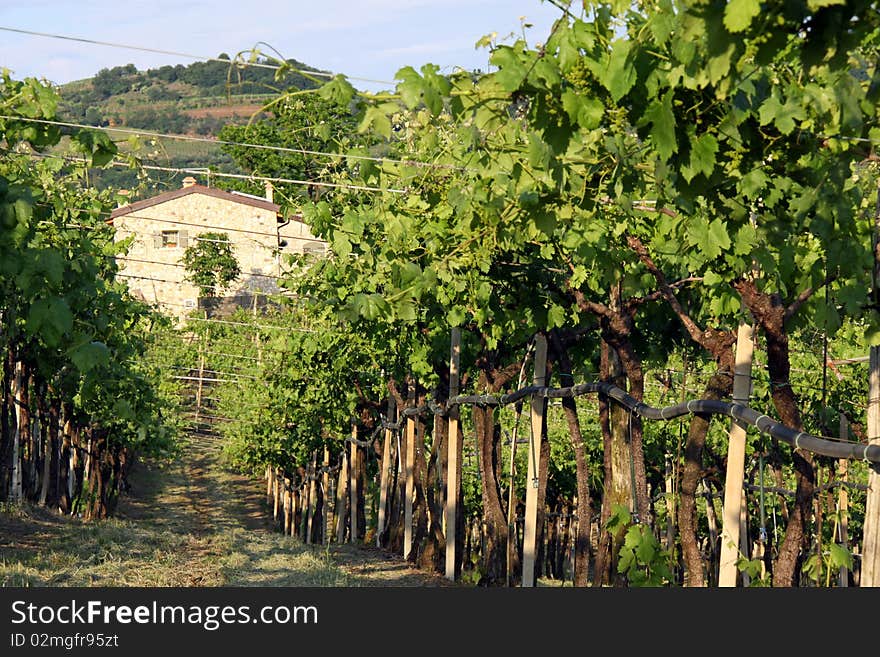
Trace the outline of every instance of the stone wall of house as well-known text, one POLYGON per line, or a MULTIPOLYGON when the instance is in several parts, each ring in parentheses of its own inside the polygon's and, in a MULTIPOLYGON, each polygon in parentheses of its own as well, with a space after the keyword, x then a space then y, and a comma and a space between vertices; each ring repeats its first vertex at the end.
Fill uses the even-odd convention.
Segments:
MULTIPOLYGON (((275 212, 234 201, 197 193, 193 193, 138 210, 115 218, 116 239, 134 239, 128 253, 119 259, 120 273, 127 281, 132 292, 170 315, 182 317, 199 305, 197 288, 183 279, 186 273, 181 261, 185 248, 202 234, 209 232, 224 232, 228 235, 242 275, 221 294, 225 297, 253 299, 255 291, 278 292, 277 281, 283 262, 278 245, 279 226, 275 212)), ((314 240, 306 225, 294 218, 285 228, 281 236, 288 241, 283 251, 300 253, 319 243, 323 252, 323 243, 314 240)))

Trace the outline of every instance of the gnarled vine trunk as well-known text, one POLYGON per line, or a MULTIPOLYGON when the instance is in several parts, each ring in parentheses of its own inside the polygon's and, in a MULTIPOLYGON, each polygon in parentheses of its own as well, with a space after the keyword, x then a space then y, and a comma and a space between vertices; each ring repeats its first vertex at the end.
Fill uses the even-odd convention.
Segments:
MULTIPOLYGON (((784 307, 780 295, 761 292, 753 280, 737 281, 734 286, 762 329, 766 342, 772 401, 782 423, 796 430, 803 429, 797 397, 790 383, 790 359, 788 335, 784 324, 797 306, 784 307)), ((806 538, 806 528, 812 513, 812 503, 815 486, 815 474, 811 453, 794 448, 792 455, 796 484, 795 501, 789 516, 784 537, 774 563, 772 580, 774 587, 796 587, 799 566, 806 538)))
MULTIPOLYGON (((488 406, 474 406, 473 413, 481 479, 481 496, 483 508, 484 550, 481 556, 481 567, 483 583, 490 586, 503 586, 506 582, 507 543, 510 539, 505 506, 501 492, 501 431, 496 419, 494 407, 488 406)), ((488 358, 483 360, 477 384, 479 389, 491 394, 500 391, 520 369, 520 363, 515 363, 502 368, 496 367, 488 358)), ((515 554, 514 573, 522 568, 515 554)))
MULTIPOLYGON (((571 397, 563 397, 562 405, 575 458, 576 474, 577 506, 575 510, 577 521, 574 539, 574 562, 573 585, 577 587, 586 587, 589 582, 591 547, 590 540, 591 500, 589 486, 589 467, 575 399, 571 397)), ((562 387, 574 386, 571 359, 557 331, 553 331, 550 335, 554 356, 558 361, 561 368, 560 379, 562 387)))

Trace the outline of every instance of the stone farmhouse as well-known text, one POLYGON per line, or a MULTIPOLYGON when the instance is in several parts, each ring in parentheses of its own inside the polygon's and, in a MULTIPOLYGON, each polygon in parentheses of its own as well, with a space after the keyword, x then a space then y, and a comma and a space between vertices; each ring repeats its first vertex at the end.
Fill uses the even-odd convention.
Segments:
POLYGON ((186 177, 181 188, 122 206, 112 212, 108 221, 114 226, 116 241, 135 236, 127 254, 118 257, 120 268, 118 276, 126 280, 132 293, 168 315, 183 318, 196 308, 217 308, 199 297, 197 288, 185 280, 186 272, 181 260, 185 249, 205 233, 224 233, 228 236, 241 272, 239 278, 219 294, 223 311, 238 306, 249 307, 265 304, 266 295, 279 292, 278 279, 285 265, 284 255, 291 253, 326 254, 327 244, 315 238, 299 215, 285 219, 280 213, 280 206, 273 202, 271 185, 267 183, 265 198, 198 185, 193 177, 186 177))

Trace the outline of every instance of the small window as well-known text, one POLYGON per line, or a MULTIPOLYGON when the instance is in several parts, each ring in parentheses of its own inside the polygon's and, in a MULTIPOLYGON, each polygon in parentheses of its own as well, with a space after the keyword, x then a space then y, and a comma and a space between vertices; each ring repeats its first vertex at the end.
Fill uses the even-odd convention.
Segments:
POLYGON ((170 230, 154 234, 154 244, 155 248, 186 248, 188 243, 188 236, 186 231, 170 230))
POLYGON ((161 236, 162 237, 161 244, 162 248, 175 248, 179 246, 180 240, 180 236, 179 231, 162 231, 161 236))
POLYGON ((185 299, 184 302, 184 307, 189 308, 195 308, 195 301, 192 299, 185 299))

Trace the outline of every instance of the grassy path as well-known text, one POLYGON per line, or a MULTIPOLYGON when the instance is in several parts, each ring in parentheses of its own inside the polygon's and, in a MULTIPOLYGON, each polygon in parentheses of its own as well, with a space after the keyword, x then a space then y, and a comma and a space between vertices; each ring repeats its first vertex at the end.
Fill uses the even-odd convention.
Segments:
POLYGON ((418 570, 395 556, 364 546, 305 546, 297 539, 272 531, 260 483, 229 471, 221 465, 218 445, 209 438, 195 436, 181 461, 165 466, 139 462, 130 476, 131 490, 121 499, 115 517, 101 522, 85 523, 75 518, 63 517, 33 505, 6 505, 0 508, 0 586, 164 586, 187 587, 233 586, 277 587, 282 586, 445 586, 446 580, 418 570))

